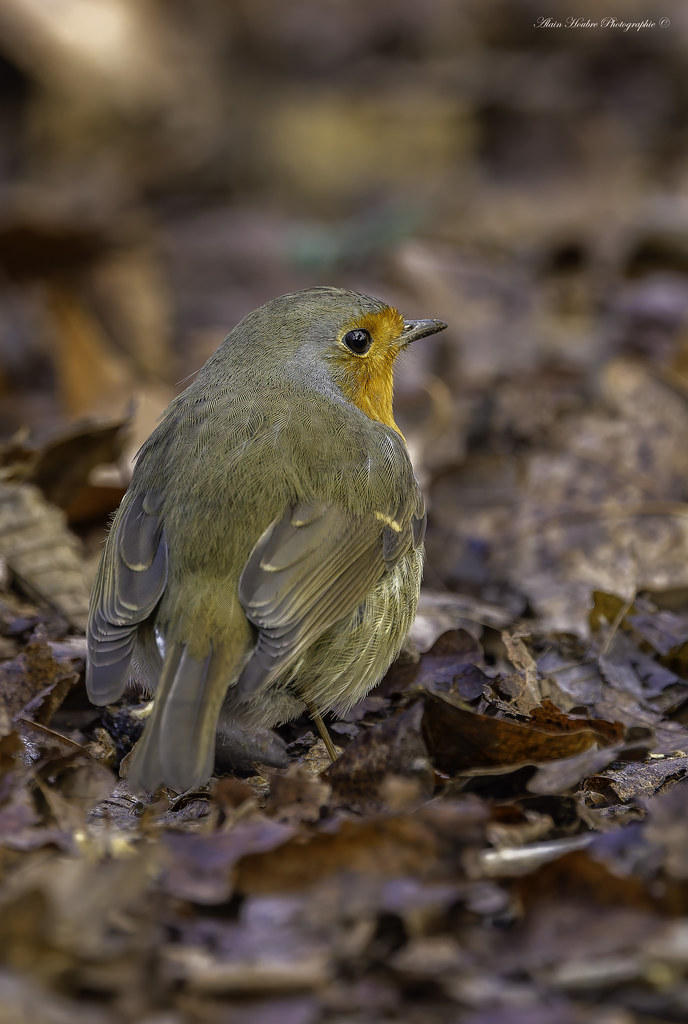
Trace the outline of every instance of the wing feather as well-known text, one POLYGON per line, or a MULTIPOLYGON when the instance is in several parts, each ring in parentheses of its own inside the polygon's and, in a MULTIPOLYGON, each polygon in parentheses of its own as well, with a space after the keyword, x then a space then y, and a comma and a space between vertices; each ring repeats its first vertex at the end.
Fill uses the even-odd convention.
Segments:
POLYGON ((137 494, 118 513, 102 557, 92 594, 87 631, 87 652, 86 686, 90 699, 99 706, 109 703, 121 696, 128 679, 137 628, 153 611, 166 587, 168 552, 157 496, 137 494))
POLYGON ((375 585, 413 545, 419 529, 413 525, 416 516, 409 510, 397 520, 381 513, 356 515, 330 503, 297 504, 266 530, 249 557, 240 580, 239 597, 248 619, 260 630, 256 646, 237 683, 240 700, 248 700, 267 686, 298 659, 299 655, 330 627, 355 611, 375 585))

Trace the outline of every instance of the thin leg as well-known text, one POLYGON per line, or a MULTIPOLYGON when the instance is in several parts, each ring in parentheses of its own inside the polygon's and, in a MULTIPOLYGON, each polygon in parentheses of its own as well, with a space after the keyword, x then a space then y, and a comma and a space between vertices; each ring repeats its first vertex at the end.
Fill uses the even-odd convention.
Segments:
POLYGON ((306 706, 313 721, 317 728, 320 735, 323 740, 330 758, 334 762, 338 756, 335 746, 330 736, 322 717, 316 707, 311 702, 306 702, 306 706))

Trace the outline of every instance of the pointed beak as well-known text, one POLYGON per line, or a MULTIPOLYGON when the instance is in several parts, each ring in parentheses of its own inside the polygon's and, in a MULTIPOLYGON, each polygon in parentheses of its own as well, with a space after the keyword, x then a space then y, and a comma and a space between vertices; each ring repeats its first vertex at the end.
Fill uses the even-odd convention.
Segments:
POLYGON ((405 320, 403 331, 397 340, 397 344, 400 348, 404 348, 408 345, 420 339, 437 333, 446 329, 448 325, 444 321, 433 319, 424 319, 420 320, 405 320))

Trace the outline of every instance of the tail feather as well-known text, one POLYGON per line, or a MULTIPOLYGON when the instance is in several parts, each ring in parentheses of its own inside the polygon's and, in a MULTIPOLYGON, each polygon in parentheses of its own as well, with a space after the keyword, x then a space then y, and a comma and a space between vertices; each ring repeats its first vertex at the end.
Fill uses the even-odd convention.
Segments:
POLYGON ((154 709, 131 759, 128 778, 132 788, 151 791, 164 784, 180 792, 206 781, 213 772, 217 722, 226 691, 227 681, 221 662, 212 648, 204 659, 191 656, 185 645, 176 644, 167 652, 155 698, 154 709))

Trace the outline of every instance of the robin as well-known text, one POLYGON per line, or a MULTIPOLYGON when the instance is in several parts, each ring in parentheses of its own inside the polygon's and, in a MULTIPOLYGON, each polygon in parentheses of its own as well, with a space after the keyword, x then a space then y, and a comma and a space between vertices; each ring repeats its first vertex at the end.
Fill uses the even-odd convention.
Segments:
POLYGON ((278 297, 248 315, 233 330, 184 392, 172 402, 139 453, 131 482, 113 521, 93 586, 88 625, 87 691, 94 704, 107 705, 120 697, 132 675, 155 694, 153 709, 130 761, 131 787, 152 790, 163 784, 180 791, 206 781, 212 771, 220 708, 244 729, 281 724, 309 710, 325 738, 322 713, 346 711, 375 686, 399 651, 416 613, 424 556, 425 508, 403 437, 393 418, 393 367, 398 354, 412 342, 445 329, 441 320, 411 320, 380 300, 340 288, 316 287, 278 297))

